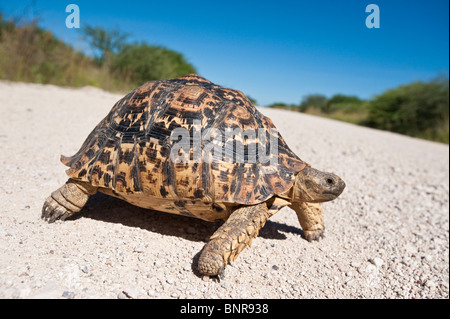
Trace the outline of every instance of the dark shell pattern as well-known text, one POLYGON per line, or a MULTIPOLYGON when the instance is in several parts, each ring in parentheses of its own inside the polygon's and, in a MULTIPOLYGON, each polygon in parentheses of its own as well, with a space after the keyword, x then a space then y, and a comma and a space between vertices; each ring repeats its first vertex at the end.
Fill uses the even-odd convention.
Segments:
MULTIPOLYGON (((171 212, 214 221, 216 216, 201 216, 195 210, 202 210, 202 204, 212 208, 203 214, 226 214, 226 207, 238 204, 252 205, 262 202, 289 189, 293 184, 295 175, 307 165, 290 150, 270 119, 259 112, 242 92, 217 85, 197 75, 189 75, 175 79, 148 82, 132 91, 114 105, 110 112, 89 135, 78 152, 71 157, 62 156, 61 161, 69 167, 67 174, 73 179, 88 182, 102 190, 138 206, 171 212), (194 161, 193 147, 190 148, 190 161, 175 164, 170 158, 171 150, 178 142, 170 138, 172 131, 177 128, 184 128, 189 134, 192 147, 195 125, 200 122, 202 132, 209 128, 218 129, 225 137, 227 128, 246 130, 262 128, 267 134, 263 140, 257 136, 250 136, 232 143, 218 143, 224 154, 236 153, 237 143, 243 143, 245 151, 258 149, 257 145, 264 142, 266 151, 270 150, 270 133, 278 144, 277 154, 264 154, 268 156, 277 156, 275 163, 268 161, 264 163, 258 159, 263 155, 256 152, 256 161, 245 154, 243 162, 225 161, 223 157, 207 161, 203 160, 210 153, 203 153, 201 161, 194 161)), ((201 142, 202 150, 207 143, 201 142)))

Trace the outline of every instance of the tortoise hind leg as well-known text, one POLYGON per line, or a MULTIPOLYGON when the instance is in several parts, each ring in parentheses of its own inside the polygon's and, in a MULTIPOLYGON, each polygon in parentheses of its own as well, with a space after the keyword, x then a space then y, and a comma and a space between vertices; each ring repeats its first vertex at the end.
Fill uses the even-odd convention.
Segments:
POLYGON ((42 210, 42 218, 50 223, 51 223, 59 219, 64 220, 69 217, 78 212, 84 207, 89 197, 97 192, 97 187, 95 187, 86 182, 82 182, 70 179, 64 185, 52 193, 45 201, 42 210))
POLYGON ((263 226, 270 216, 265 202, 254 206, 247 206, 236 209, 230 216, 226 222, 210 237, 210 241, 204 247, 198 262, 198 269, 201 274, 211 276, 222 275, 225 268, 229 261, 234 261, 238 255, 247 245, 251 246, 252 239, 256 237, 263 226))

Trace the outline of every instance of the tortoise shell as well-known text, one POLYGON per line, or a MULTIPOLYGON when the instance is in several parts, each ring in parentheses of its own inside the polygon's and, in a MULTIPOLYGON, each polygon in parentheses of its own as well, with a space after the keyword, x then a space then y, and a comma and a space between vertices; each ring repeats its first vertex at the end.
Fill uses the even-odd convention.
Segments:
POLYGON ((157 206, 166 205, 166 211, 176 208, 181 208, 178 213, 193 215, 186 207, 186 203, 226 204, 256 204, 287 191, 292 187, 296 174, 307 165, 290 150, 270 119, 259 112, 242 92, 217 85, 197 75, 189 75, 175 79, 148 82, 130 92, 115 104, 109 113, 95 128, 89 135, 78 152, 70 157, 61 156, 61 161, 70 168, 66 172, 70 178, 88 182, 106 192, 126 200, 138 206, 155 208, 150 202, 159 202, 157 206), (191 146, 194 142, 195 124, 201 127, 202 132, 208 129, 215 129, 224 134, 228 128, 245 130, 261 128, 267 134, 264 139, 259 136, 248 136, 231 144, 218 140, 214 144, 223 150, 223 154, 235 155, 240 142, 245 149, 244 160, 225 161, 212 154, 213 160, 204 152, 207 142, 201 141, 202 154, 201 161, 194 161, 192 148, 189 154, 189 161, 177 163, 170 159, 170 153, 177 143, 170 135, 176 128, 184 128, 189 134, 191 146), (261 154, 256 151, 256 161, 249 161, 249 150, 256 150, 259 143, 264 143, 267 151, 272 140, 277 142, 277 154, 261 154), (276 161, 258 161, 263 156, 277 156, 276 161))

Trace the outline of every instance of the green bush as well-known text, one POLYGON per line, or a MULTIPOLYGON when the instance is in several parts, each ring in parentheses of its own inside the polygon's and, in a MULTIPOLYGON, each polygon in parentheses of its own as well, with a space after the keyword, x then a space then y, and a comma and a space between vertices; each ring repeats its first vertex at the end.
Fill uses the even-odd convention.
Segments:
POLYGON ((309 94, 311 95, 306 95, 302 100, 299 106, 299 111, 304 112, 308 111, 307 110, 312 108, 315 109, 322 111, 324 110, 327 104, 328 99, 324 95, 318 94, 309 94))
POLYGON ((112 57, 112 70, 116 73, 128 80, 137 85, 141 84, 147 81, 173 78, 191 73, 196 73, 195 68, 185 60, 182 54, 159 46, 148 45, 144 43, 138 44, 126 45, 122 50, 112 57))
POLYGON ((327 101, 322 111, 325 113, 331 113, 341 111, 344 113, 358 112, 361 108, 364 101, 355 96, 349 96, 341 94, 336 94, 331 98, 327 101))
POLYGON ((375 128, 392 131, 404 134, 431 139, 448 143, 449 100, 449 82, 447 78, 433 80, 429 82, 417 82, 392 89, 376 97, 370 102, 368 116, 364 124, 375 128))
POLYGON ((267 107, 272 108, 284 109, 294 111, 299 111, 299 109, 298 105, 284 103, 282 102, 276 102, 267 106, 267 107))

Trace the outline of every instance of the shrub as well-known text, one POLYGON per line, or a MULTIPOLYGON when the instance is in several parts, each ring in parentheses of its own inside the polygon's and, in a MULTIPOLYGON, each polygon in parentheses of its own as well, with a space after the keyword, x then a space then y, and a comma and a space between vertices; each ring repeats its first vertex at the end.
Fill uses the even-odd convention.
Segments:
POLYGON ((362 106, 362 104, 365 102, 355 96, 349 96, 341 94, 336 94, 331 98, 327 101, 322 111, 325 113, 330 113, 340 111, 347 113, 358 112, 362 106))
POLYGON ((138 44, 126 45, 122 50, 112 57, 112 70, 116 73, 135 84, 138 85, 147 81, 173 78, 191 73, 196 73, 195 68, 189 63, 185 59, 182 54, 159 46, 148 45, 144 43, 138 44))
POLYGON ((328 100, 327 100, 326 96, 319 94, 311 94, 303 97, 299 107, 299 111, 304 112, 311 108, 317 109, 321 111, 323 111, 325 108, 328 100))
POLYGON ((442 78, 427 82, 417 82, 392 89, 374 98, 369 105, 369 113, 367 119, 364 124, 372 127, 396 132, 413 136, 428 138, 441 141, 448 141, 449 98, 449 83, 448 78, 442 78))
POLYGON ((284 103, 282 102, 276 102, 267 106, 267 107, 272 108, 285 109, 287 110, 298 111, 299 109, 298 105, 284 103))

